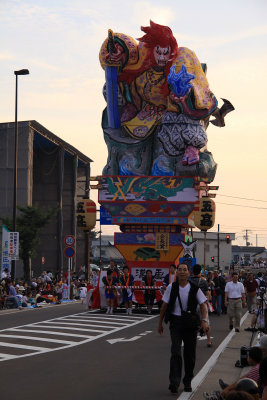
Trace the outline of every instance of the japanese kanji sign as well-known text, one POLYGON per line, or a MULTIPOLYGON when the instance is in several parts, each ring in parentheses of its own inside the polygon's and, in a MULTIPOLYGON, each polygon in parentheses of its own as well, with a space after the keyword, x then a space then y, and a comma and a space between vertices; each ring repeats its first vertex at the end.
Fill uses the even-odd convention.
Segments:
POLYGON ((9 235, 8 246, 8 256, 12 259, 19 259, 19 233, 17 232, 9 232, 8 235, 9 235))
POLYGON ((208 229, 212 228, 215 222, 215 204, 213 200, 211 198, 207 197, 203 197, 195 203, 194 210, 194 222, 196 227, 203 231, 207 231, 208 229))
POLYGON ((155 234, 155 246, 156 250, 161 251, 168 251, 169 249, 169 233, 161 232, 163 233, 159 232, 155 234))
POLYGON ((87 231, 94 228, 94 227, 96 223, 96 205, 92 200, 88 199, 81 199, 77 204, 76 214, 77 218, 77 227, 85 231, 87 231))

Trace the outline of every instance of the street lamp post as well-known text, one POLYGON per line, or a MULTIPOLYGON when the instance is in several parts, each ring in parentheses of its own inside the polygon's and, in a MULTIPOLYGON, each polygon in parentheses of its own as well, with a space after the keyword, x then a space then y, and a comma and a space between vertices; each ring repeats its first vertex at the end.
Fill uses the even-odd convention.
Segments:
MULTIPOLYGON (((15 96, 15 139, 14 160, 14 173, 13 194, 13 225, 12 229, 14 233, 16 230, 16 225, 17 205, 17 181, 18 159, 18 129, 17 110, 17 106, 18 100, 17 102, 18 94, 18 76, 21 75, 28 75, 30 70, 26 69, 21 69, 23 70, 14 71, 15 77, 16 75, 15 96)), ((15 261, 13 258, 11 266, 11 278, 15 280, 15 261)))

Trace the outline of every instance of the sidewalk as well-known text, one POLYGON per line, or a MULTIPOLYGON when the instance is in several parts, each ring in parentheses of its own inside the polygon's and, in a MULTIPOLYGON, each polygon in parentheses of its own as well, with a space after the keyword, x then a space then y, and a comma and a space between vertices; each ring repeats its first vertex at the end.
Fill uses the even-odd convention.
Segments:
POLYGON ((79 303, 82 304, 81 300, 64 300, 59 304, 52 303, 48 303, 44 302, 38 304, 40 305, 37 307, 23 307, 19 309, 20 308, 5 309, 1 309, 0 311, 0 315, 10 314, 12 313, 29 311, 34 310, 38 310, 42 309, 53 308, 55 305, 57 309, 58 308, 61 306, 71 305, 79 303))
MULTIPOLYGON (((243 316, 243 321, 239 333, 235 333, 234 330, 230 333, 231 338, 223 351, 219 348, 215 351, 213 356, 217 358, 217 359, 213 367, 210 370, 208 364, 200 372, 196 378, 192 383, 197 388, 190 397, 179 396, 179 400, 187 399, 194 400, 199 400, 204 399, 203 392, 212 392, 216 390, 221 390, 218 381, 221 378, 225 382, 230 384, 237 380, 242 376, 246 374, 250 367, 240 368, 235 367, 236 360, 240 360, 240 350, 241 346, 249 346, 252 334, 252 332, 243 331, 244 329, 250 326, 251 315, 247 313, 243 316), (202 383, 201 373, 206 374, 202 383), (221 354, 217 357, 216 352, 221 354)), ((254 339, 254 344, 257 337, 257 333, 254 339)), ((225 340, 229 340, 228 336, 225 340)))

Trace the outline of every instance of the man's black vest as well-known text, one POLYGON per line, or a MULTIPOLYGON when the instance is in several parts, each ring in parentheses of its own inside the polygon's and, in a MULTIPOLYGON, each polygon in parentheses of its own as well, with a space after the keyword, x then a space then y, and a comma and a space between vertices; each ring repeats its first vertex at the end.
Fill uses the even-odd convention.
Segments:
MULTIPOLYGON (((165 323, 168 323, 174 310, 176 299, 178 295, 179 289, 179 282, 177 281, 172 284, 172 287, 169 302, 167 306, 167 307, 164 319, 165 323)), ((187 310, 182 310, 184 311, 188 311, 192 314, 195 315, 196 313, 196 309, 198 304, 196 296, 199 288, 196 285, 189 281, 190 287, 189 295, 188 297, 187 310)))

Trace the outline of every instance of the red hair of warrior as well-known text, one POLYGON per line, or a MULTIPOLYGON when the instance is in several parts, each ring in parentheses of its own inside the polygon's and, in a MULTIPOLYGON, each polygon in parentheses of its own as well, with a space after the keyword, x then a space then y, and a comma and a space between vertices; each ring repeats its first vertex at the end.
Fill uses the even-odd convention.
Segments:
MULTIPOLYGON (((129 84, 137 77, 141 75, 145 71, 151 68, 156 65, 156 64, 153 52, 154 48, 158 45, 161 47, 171 47, 171 56, 169 61, 164 68, 164 72, 166 77, 168 76, 172 62, 172 61, 176 59, 178 52, 178 45, 176 40, 172 33, 172 31, 169 27, 157 24, 150 20, 150 26, 146 27, 141 27, 141 30, 146 34, 137 40, 143 43, 148 50, 147 55, 143 62, 142 66, 136 70, 123 71, 119 78, 119 81, 123 81, 129 84)), ((169 93, 168 85, 167 80, 162 86, 162 93, 166 98, 169 93)))

